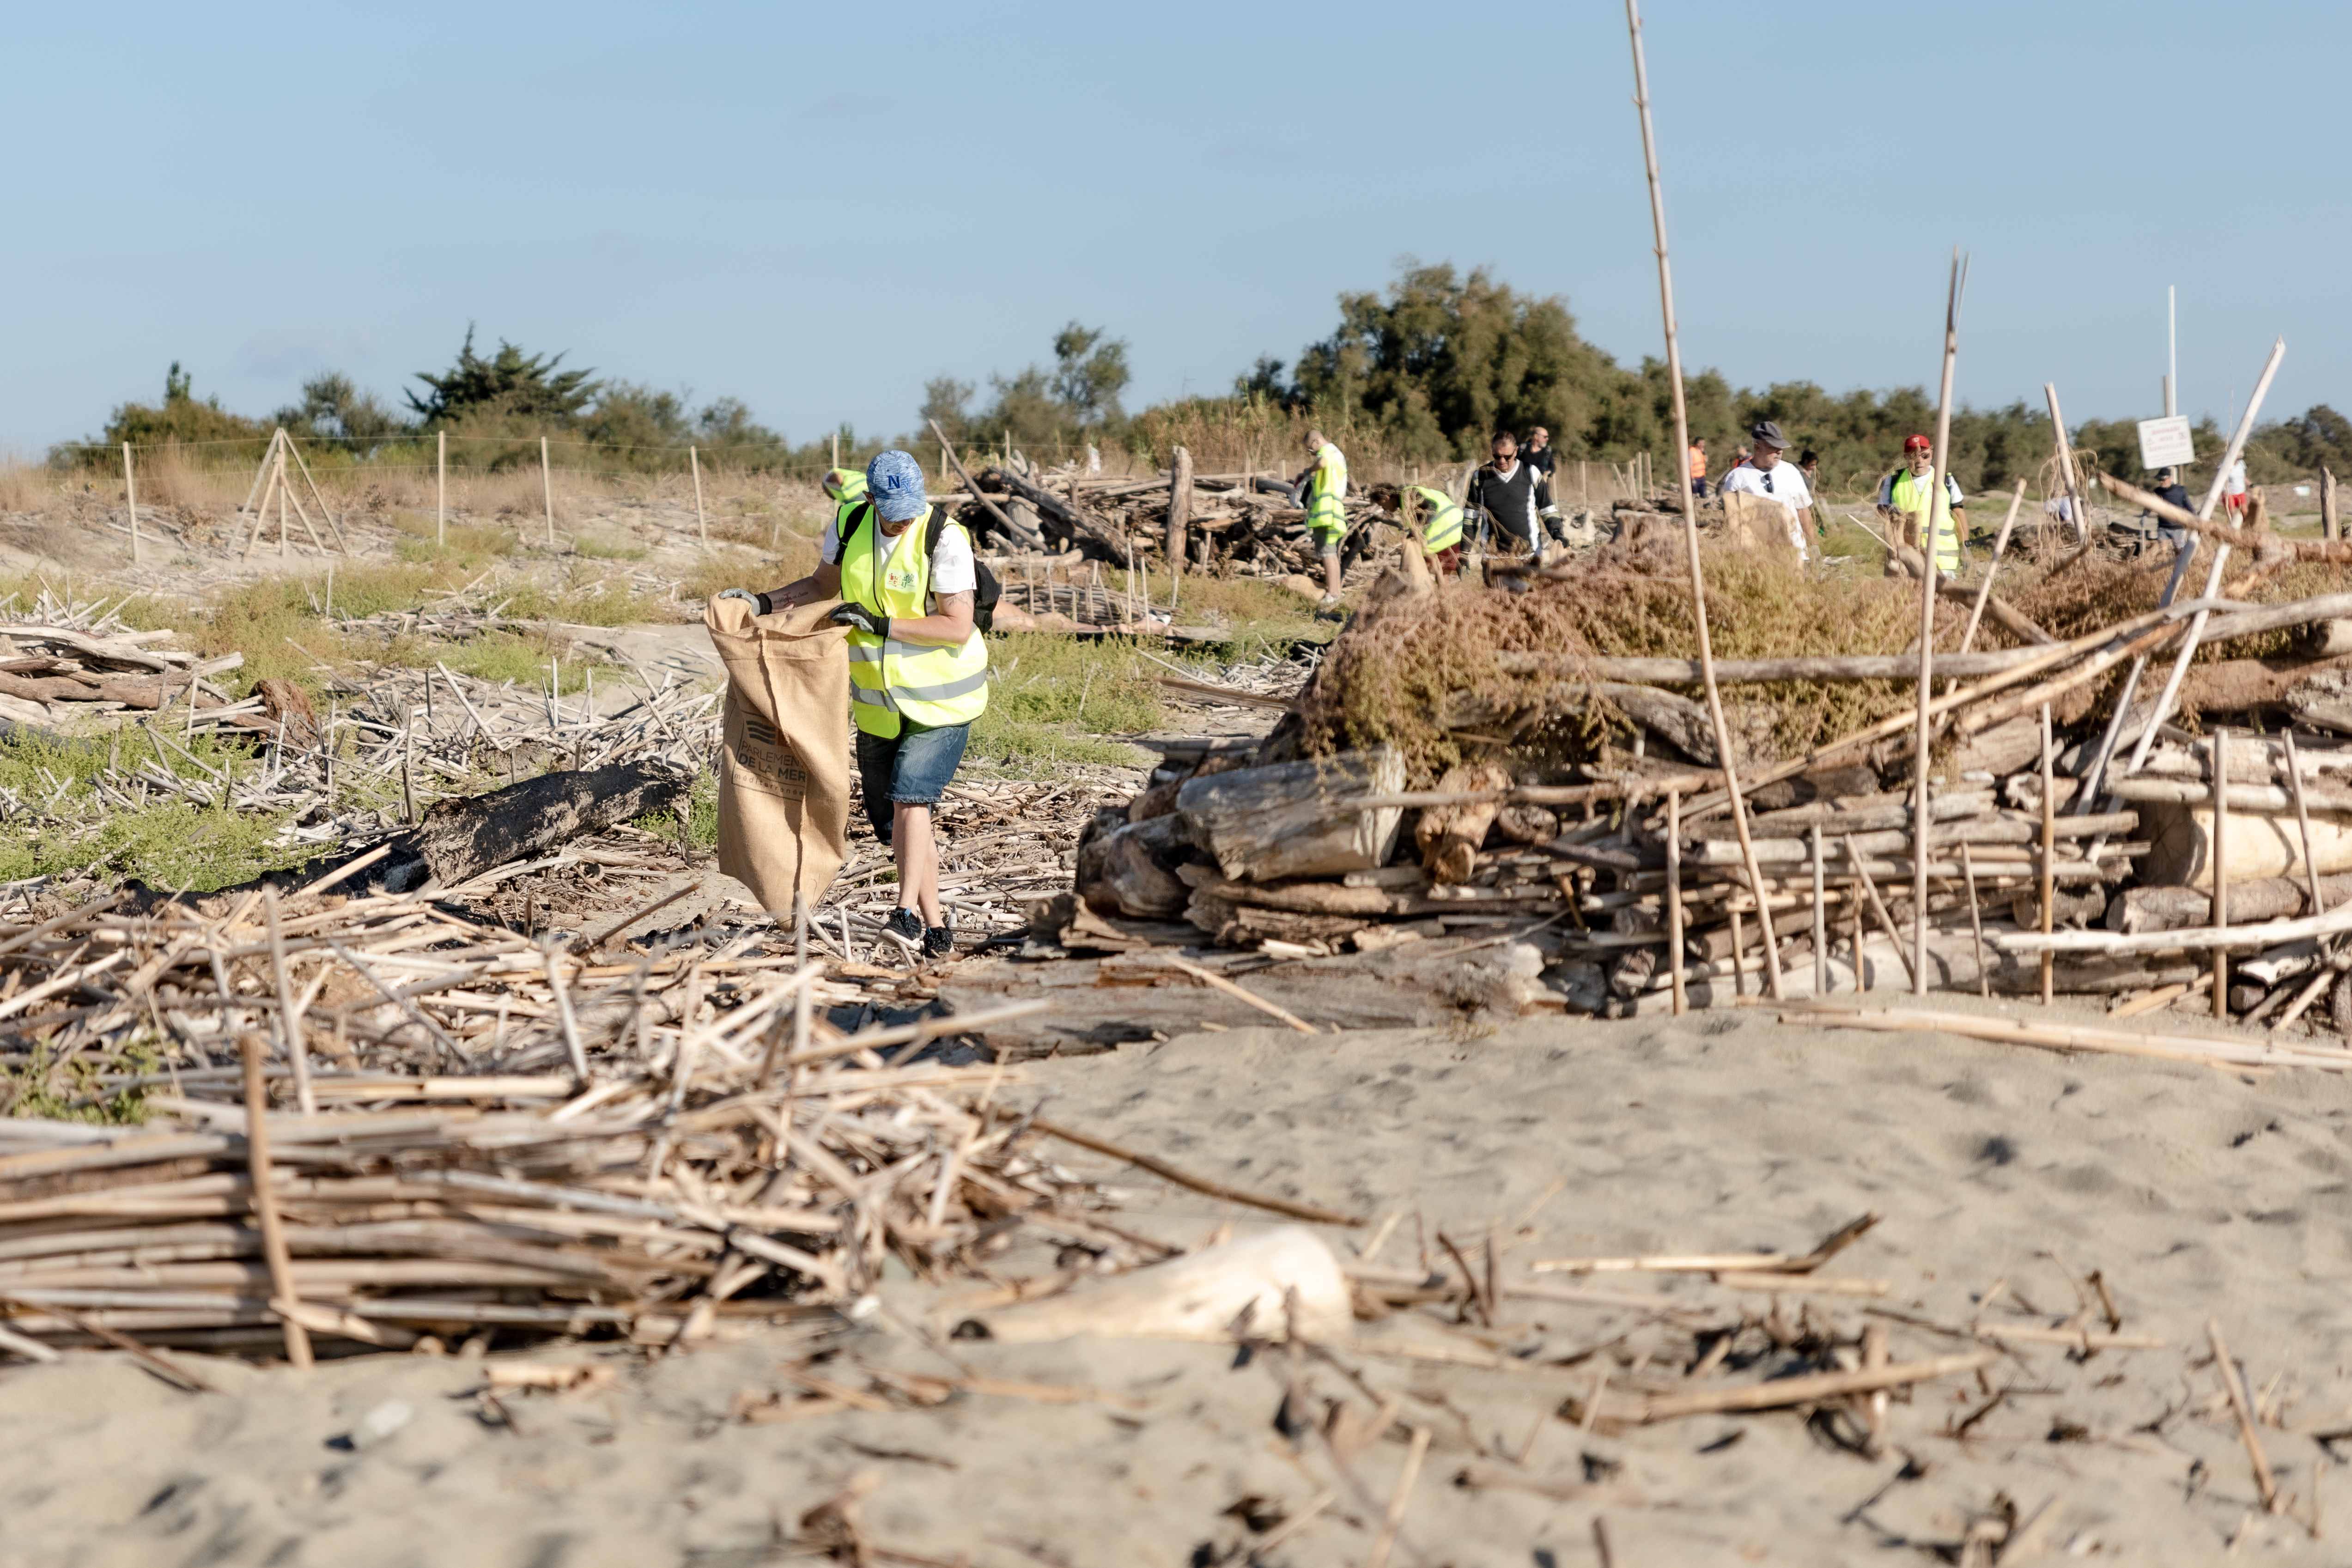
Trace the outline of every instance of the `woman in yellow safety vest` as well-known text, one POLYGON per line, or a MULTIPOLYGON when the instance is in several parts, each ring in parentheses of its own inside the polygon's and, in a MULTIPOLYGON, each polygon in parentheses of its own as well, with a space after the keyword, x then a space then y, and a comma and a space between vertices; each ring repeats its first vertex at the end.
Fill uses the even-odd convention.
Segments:
MULTIPOLYGON (((1876 505, 1881 515, 1892 522, 1897 514, 1908 513, 1914 520, 1927 512, 1933 459, 1932 446, 1926 436, 1915 434, 1906 439, 1904 452, 1906 466, 1882 481, 1876 505)), ((1947 576, 1958 574, 1961 563, 1961 542, 1968 529, 1962 492, 1956 479, 1946 473, 1934 496, 1933 519, 1934 552, 1937 570, 1947 576)), ((1916 531, 1906 540, 1916 548, 1921 543, 1916 531)))
POLYGON ((887 922, 889 929, 933 959, 949 955, 953 937, 942 916, 931 813, 961 763, 971 723, 987 707, 988 660, 984 640, 975 626, 977 569, 967 531, 927 503, 920 464, 905 451, 885 450, 856 479, 862 495, 823 536, 820 563, 808 577, 765 595, 725 591, 753 601, 760 613, 839 597, 843 602, 829 617, 848 628, 852 713, 857 731, 856 751, 866 815, 878 840, 895 852, 899 905, 887 922))
POLYGON ((1416 485, 1410 488, 1431 509, 1423 538, 1424 552, 1432 558, 1439 576, 1451 575, 1458 572, 1465 513, 1463 505, 1440 489, 1416 485))

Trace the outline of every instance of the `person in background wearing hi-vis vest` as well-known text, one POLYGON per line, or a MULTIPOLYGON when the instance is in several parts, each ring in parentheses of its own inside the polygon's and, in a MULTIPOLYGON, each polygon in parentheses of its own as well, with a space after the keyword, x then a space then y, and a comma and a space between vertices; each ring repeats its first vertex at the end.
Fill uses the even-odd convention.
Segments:
POLYGON ((822 487, 826 497, 835 503, 835 523, 838 524, 846 518, 848 511, 866 496, 867 487, 865 473, 853 469, 833 468, 826 471, 822 480, 822 487))
POLYGON ((1318 607, 1326 610, 1338 606, 1342 579, 1341 545, 1347 531, 1344 500, 1347 486, 1347 466, 1343 453, 1318 429, 1309 429, 1305 437, 1305 446, 1311 458, 1310 465, 1293 484, 1300 491, 1307 513, 1307 523, 1322 564, 1326 591, 1318 607))
POLYGON ((1686 453, 1688 472, 1691 492, 1696 498, 1706 498, 1708 468, 1708 460, 1705 437, 1696 437, 1691 442, 1686 453))
POLYGON ((844 601, 828 618, 847 626, 856 758, 866 814, 877 838, 895 852, 899 903, 887 928, 934 960, 950 952, 953 934, 942 918, 931 813, 961 763, 971 724, 987 705, 988 658, 984 640, 975 626, 977 570, 970 537, 961 524, 943 518, 933 545, 922 469, 911 454, 893 449, 877 454, 861 478, 866 496, 824 532, 819 564, 810 576, 765 595, 726 590, 753 602, 759 613, 838 597, 844 601))
MULTIPOLYGON (((1932 445, 1927 436, 1915 434, 1907 437, 1903 449, 1906 466, 1882 480, 1876 502, 1879 514, 1892 523, 1899 512, 1919 516, 1927 512, 1927 496, 1933 462, 1932 445)), ((1966 536, 1967 523, 1962 489, 1952 476, 1947 473, 1934 509, 1934 554, 1937 570, 1946 576, 1957 576, 1961 564, 1961 542, 1966 536)), ((1921 543, 1916 531, 1906 541, 1916 549, 1921 543)))
POLYGON ((1436 575, 1443 577, 1459 574, 1465 513, 1464 506, 1443 490, 1415 484, 1409 489, 1429 510, 1422 543, 1436 575))

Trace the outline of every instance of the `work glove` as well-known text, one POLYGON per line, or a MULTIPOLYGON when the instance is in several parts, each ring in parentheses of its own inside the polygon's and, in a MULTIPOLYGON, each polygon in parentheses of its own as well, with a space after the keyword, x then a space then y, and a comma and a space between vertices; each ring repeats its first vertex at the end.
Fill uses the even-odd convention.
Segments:
POLYGON ((752 605, 756 614, 763 616, 772 613, 772 602, 768 595, 737 588, 729 588, 719 592, 715 597, 719 599, 740 599, 752 605))
POLYGON ((856 603, 843 603, 828 616, 829 622, 851 627, 878 637, 888 638, 891 618, 873 615, 856 603))

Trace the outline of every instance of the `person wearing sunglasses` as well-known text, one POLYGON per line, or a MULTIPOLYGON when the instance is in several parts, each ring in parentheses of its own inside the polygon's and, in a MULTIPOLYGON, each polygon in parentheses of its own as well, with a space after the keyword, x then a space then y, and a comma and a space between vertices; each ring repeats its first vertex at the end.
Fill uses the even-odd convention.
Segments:
POLYGON ((1718 487, 1721 494, 1745 493, 1765 497, 1781 505, 1789 513, 1789 538, 1801 563, 1807 558, 1813 500, 1809 485, 1794 465, 1781 460, 1790 444, 1776 423, 1769 420, 1757 423, 1749 432, 1753 448, 1747 461, 1727 472, 1718 487))
MULTIPOLYGON (((1920 547, 1920 517, 1927 512, 1933 459, 1932 444, 1925 435, 1914 434, 1904 442, 1905 466, 1881 481, 1876 505, 1881 517, 1893 523, 1898 513, 1906 515, 1906 540, 1915 548, 1920 547)), ((1937 572, 1948 576, 1957 575, 1961 564, 1961 541, 1966 537, 1967 522, 1961 486, 1947 472, 1935 500, 1933 525, 1934 552, 1937 572)))

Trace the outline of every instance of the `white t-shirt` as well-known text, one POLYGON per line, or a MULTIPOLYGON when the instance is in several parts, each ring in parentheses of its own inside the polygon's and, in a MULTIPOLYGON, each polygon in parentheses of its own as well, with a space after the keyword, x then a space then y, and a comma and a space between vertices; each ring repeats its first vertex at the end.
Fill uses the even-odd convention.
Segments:
POLYGON ((1722 493, 1747 493, 1766 497, 1791 509, 1789 524, 1789 539, 1801 559, 1809 553, 1802 525, 1795 514, 1812 505, 1813 499, 1797 465, 1784 458, 1768 471, 1755 468, 1752 463, 1737 466, 1725 476, 1718 489, 1722 493))
MULTIPOLYGON (((976 591, 977 576, 973 552, 968 531, 951 520, 941 531, 939 545, 931 559, 931 581, 929 591, 932 595, 976 591)), ((890 561, 908 547, 908 542, 927 523, 919 518, 900 531, 894 542, 884 538, 877 519, 871 516, 852 539, 853 547, 879 552, 886 542, 890 547, 890 561)), ((828 564, 838 563, 840 545, 836 524, 829 521, 821 540, 821 560, 828 564)))
POLYGON ((2242 458, 2231 467, 2225 483, 2225 493, 2231 496, 2246 494, 2248 485, 2246 467, 2242 458))

